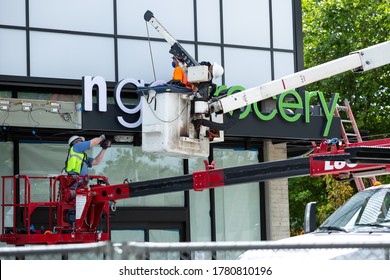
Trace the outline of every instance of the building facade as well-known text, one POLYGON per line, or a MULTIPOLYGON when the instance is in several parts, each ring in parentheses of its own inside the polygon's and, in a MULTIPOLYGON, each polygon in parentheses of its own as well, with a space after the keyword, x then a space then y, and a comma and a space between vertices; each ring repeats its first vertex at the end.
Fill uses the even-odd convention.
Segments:
MULTIPOLYGON (((134 86, 145 86, 157 81, 169 81, 173 71, 169 46, 154 29, 145 22, 143 14, 150 9, 156 17, 197 61, 215 61, 224 66, 225 72, 221 79, 216 81, 220 87, 239 89, 250 88, 303 69, 301 0, 243 0, 239 2, 227 0, 175 0, 165 1, 149 0, 137 1, 115 0, 33 0, 0 0, 0 100, 4 100, 0 112, 1 134, 0 175, 55 175, 61 173, 67 153, 67 139, 74 134, 91 138, 104 134, 111 139, 118 139, 107 152, 102 164, 93 168, 90 174, 102 174, 108 177, 112 185, 125 181, 139 181, 181 175, 204 169, 203 158, 182 159, 170 156, 145 154, 140 147, 142 126, 139 116, 139 98, 134 92, 134 86), (92 111, 83 110, 85 89, 82 77, 98 77, 105 87, 98 90, 107 98, 108 111, 100 111, 97 107, 99 97, 96 88, 92 88, 95 103, 92 111), (133 80, 117 92, 119 83, 126 79, 133 80), (121 105, 115 97, 116 93, 120 95, 121 105)), ((117 202, 117 211, 111 213, 111 237, 113 241, 214 241, 271 240, 289 236, 288 196, 287 179, 264 182, 256 182, 200 192, 188 191, 125 199, 117 202)), ((268 106, 275 106, 275 102, 253 104, 244 109, 236 126, 226 131, 224 143, 213 143, 208 161, 216 160, 216 167, 229 167, 287 158, 289 152, 288 143, 297 139, 316 140, 322 137, 323 118, 312 118, 310 122, 285 120, 280 111, 274 111, 276 115, 266 114, 268 106)), ((336 135, 337 128, 332 127, 328 135, 336 135)), ((90 152, 95 156, 99 150, 94 148, 90 152)))

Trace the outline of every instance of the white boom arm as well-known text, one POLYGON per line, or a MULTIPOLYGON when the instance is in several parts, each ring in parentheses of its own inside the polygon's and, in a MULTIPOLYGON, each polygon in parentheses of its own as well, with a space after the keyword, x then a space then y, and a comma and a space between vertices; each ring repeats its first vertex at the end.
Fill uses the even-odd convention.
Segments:
POLYGON ((267 99, 287 91, 304 86, 329 77, 351 70, 355 72, 361 71, 365 71, 379 67, 390 63, 390 40, 352 53, 349 55, 320 65, 304 70, 295 73, 259 86, 242 91, 222 98, 216 101, 211 101, 209 108, 211 112, 222 114, 226 113, 256 102, 267 99))

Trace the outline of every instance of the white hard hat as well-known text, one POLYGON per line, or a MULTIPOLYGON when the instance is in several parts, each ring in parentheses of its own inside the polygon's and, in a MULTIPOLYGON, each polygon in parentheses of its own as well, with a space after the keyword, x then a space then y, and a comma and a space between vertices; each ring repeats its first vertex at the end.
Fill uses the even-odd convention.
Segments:
POLYGON ((224 68, 220 65, 218 63, 214 62, 213 65, 212 73, 214 78, 218 78, 222 76, 224 72, 224 68))
POLYGON ((82 139, 82 141, 85 141, 85 138, 81 136, 73 135, 75 136, 70 137, 68 141, 68 145, 70 146, 72 142, 76 140, 77 139, 82 139))

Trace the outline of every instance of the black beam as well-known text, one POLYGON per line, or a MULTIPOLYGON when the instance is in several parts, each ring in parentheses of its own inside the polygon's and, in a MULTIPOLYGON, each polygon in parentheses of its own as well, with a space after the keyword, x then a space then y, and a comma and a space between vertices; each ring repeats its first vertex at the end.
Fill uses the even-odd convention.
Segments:
POLYGON ((346 160, 350 162, 353 163, 378 164, 390 164, 390 148, 388 147, 353 147, 349 148, 345 148, 345 152, 349 154, 349 159, 346 160))
POLYGON ((322 155, 314 156, 312 160, 333 161, 345 161, 349 163, 372 164, 390 164, 390 147, 384 147, 366 146, 364 147, 352 147, 344 149, 345 154, 329 155, 322 155))
POLYGON ((150 180, 138 182, 130 183, 129 188, 130 186, 130 197, 137 197, 150 195, 167 193, 171 192, 182 191, 193 189, 193 182, 192 175, 182 175, 184 176, 171 177, 159 179, 150 180))
POLYGON ((305 157, 306 158, 299 158, 275 161, 259 163, 257 164, 227 168, 224 171, 225 185, 231 185, 252 182, 260 182, 275 179, 287 178, 310 175, 310 165, 309 158, 305 157))
MULTIPOLYGON (((211 172, 220 171, 224 178, 224 182, 223 186, 226 186, 251 182, 260 182, 274 179, 287 178, 310 175, 310 165, 309 158, 305 157, 306 158, 299 158, 276 161, 266 162, 256 164, 211 170, 211 172)), ((181 191, 189 190, 193 189, 193 175, 184 175, 182 176, 173 177, 130 183, 129 186, 130 197, 137 197, 158 194, 181 191)))

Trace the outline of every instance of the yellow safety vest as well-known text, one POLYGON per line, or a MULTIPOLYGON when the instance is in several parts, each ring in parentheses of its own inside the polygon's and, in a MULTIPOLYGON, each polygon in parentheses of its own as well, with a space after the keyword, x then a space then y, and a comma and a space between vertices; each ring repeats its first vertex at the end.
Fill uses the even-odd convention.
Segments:
POLYGON ((66 169, 64 170, 68 173, 71 172, 77 173, 75 174, 80 174, 82 165, 87 159, 87 155, 84 153, 76 153, 73 149, 73 147, 71 147, 68 152, 68 155, 66 165, 66 169))

